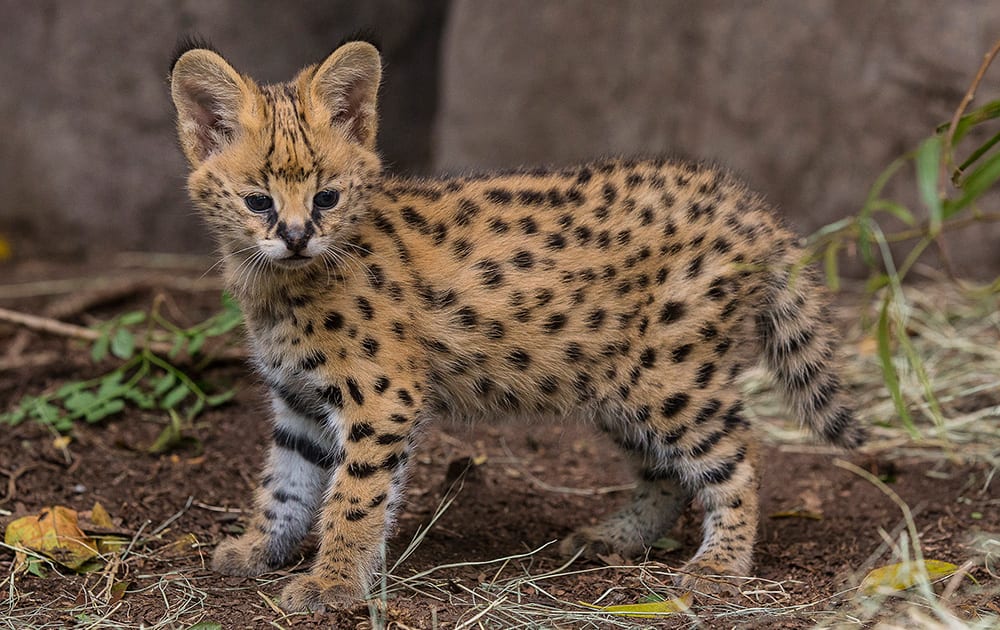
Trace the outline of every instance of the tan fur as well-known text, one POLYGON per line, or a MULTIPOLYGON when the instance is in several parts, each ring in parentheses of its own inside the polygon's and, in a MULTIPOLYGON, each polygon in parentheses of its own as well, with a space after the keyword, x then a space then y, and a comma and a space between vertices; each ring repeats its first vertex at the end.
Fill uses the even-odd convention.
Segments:
POLYGON ((762 352, 804 421, 830 441, 852 448, 863 439, 831 366, 833 333, 824 321, 822 297, 809 275, 791 272, 800 252, 762 200, 719 169, 679 161, 612 159, 567 169, 428 180, 401 179, 382 173, 374 142, 379 60, 374 48, 357 42, 343 46, 321 65, 306 68, 289 85, 261 86, 235 72, 215 52, 193 49, 178 60, 172 78, 181 142, 192 166, 188 189, 223 248, 227 283, 243 307, 257 365, 275 396, 275 441, 251 526, 242 538, 219 545, 212 566, 225 573, 255 575, 289 561, 309 528, 319 531, 322 543, 311 574, 295 578, 283 593, 283 606, 295 610, 342 604, 364 596, 378 552, 402 497, 405 469, 419 425, 435 417, 491 421, 507 416, 592 421, 631 455, 640 481, 631 502, 599 525, 583 528, 564 542, 563 551, 637 553, 669 528, 694 495, 706 506, 705 543, 683 570, 687 587, 712 586, 703 576, 748 574, 757 520, 756 442, 744 417, 734 378, 762 352), (273 213, 251 213, 243 198, 262 193, 274 199, 273 213), (340 200, 331 210, 317 211, 311 199, 322 190, 337 190, 340 200), (291 233, 309 241, 295 261, 291 233))

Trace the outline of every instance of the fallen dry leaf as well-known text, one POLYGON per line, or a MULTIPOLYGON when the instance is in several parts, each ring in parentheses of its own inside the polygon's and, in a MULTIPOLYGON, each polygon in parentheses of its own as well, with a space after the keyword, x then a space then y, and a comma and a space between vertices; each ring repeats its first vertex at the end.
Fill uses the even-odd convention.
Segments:
POLYGON ((90 521, 96 526, 109 529, 113 529, 115 526, 109 514, 100 502, 95 502, 90 514, 90 521))
POLYGON ((5 533, 5 543, 10 546, 28 549, 44 555, 72 570, 81 570, 85 564, 99 555, 96 543, 82 532, 78 525, 78 515, 76 511, 63 506, 44 507, 37 515, 22 517, 9 524, 5 533))
POLYGON ((583 606, 600 611, 633 618, 654 618, 685 611, 692 605, 693 594, 689 592, 679 597, 663 601, 609 606, 598 606, 582 602, 577 602, 583 606))
POLYGON ((927 579, 933 580, 953 574, 959 568, 954 564, 937 560, 925 560, 921 562, 911 561, 884 566, 874 569, 867 574, 859 588, 859 592, 864 595, 869 595, 881 592, 893 592, 907 589, 918 583, 922 575, 926 574, 927 579))

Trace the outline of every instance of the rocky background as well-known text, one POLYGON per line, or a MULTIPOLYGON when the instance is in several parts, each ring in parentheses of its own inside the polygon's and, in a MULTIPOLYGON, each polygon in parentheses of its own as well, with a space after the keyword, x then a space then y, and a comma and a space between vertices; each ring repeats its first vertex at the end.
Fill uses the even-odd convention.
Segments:
MULTIPOLYGON (((763 2, 656 0, 437 0, 414 2, 403 0, 303 0, 299 2, 159 0, 0 0, 0 128, 0 230, 19 255, 83 256, 123 250, 208 252, 211 247, 183 194, 184 166, 175 142, 165 73, 178 35, 198 32, 212 41, 237 67, 265 81, 285 80, 302 65, 321 59, 344 36, 361 27, 374 27, 382 41, 386 65, 380 148, 397 171, 421 174, 543 163, 557 165, 610 153, 670 153, 708 159, 730 166, 768 196, 800 231, 808 231, 859 209, 874 178, 893 158, 910 149, 952 112, 1000 29, 1000 3, 974 0, 771 0, 763 2)), ((961 273, 979 275, 1000 272, 997 226, 978 227, 952 237, 951 253, 961 273)), ((995 67, 980 94, 996 97, 1000 89, 995 67)), ((912 184, 899 187, 905 201, 912 184)))

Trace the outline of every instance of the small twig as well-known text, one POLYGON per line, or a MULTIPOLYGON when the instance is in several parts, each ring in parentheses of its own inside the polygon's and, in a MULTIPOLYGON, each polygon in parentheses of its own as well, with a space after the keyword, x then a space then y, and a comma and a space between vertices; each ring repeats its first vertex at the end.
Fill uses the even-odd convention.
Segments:
POLYGON ((61 359, 63 355, 56 352, 42 352, 40 353, 34 353, 28 356, 24 356, 21 354, 8 358, 0 359, 0 372, 22 369, 26 367, 37 367, 51 364, 61 359))
POLYGON ((240 514, 244 513, 244 510, 237 508, 225 507, 212 505, 197 501, 193 501, 191 505, 209 511, 230 514, 240 514))
POLYGON ((216 291, 221 289, 223 285, 221 278, 213 277, 192 278, 174 276, 163 274, 147 274, 121 278, 113 277, 77 278, 19 283, 0 286, 0 300, 4 300, 74 293, 84 290, 98 292, 107 290, 112 291, 117 287, 124 287, 130 284, 142 284, 146 288, 162 287, 182 291, 216 291))
POLYGON ((951 120, 945 145, 947 149, 947 160, 942 163, 942 176, 939 180, 941 196, 944 196, 944 183, 947 179, 946 169, 953 165, 953 143, 959 121, 969 105, 975 97, 976 92, 987 70, 995 58, 1000 52, 1000 39, 998 39, 989 52, 984 55, 984 59, 973 80, 962 99, 951 120))
MULTIPOLYGON (((0 322, 7 322, 23 326, 32 330, 85 341, 95 341, 103 334, 99 331, 49 318, 29 314, 2 308, 0 308, 0 322)), ((241 360, 246 358, 246 353, 242 348, 236 347, 222 349, 207 355, 211 360, 241 360)), ((137 345, 142 348, 146 348, 158 354, 167 355, 172 350, 172 345, 168 343, 137 339, 137 345)))
POLYGON ((157 535, 168 527, 185 513, 191 506, 193 502, 193 496, 189 496, 183 508, 164 521, 150 532, 152 537, 157 535))
POLYGON ((8 477, 6 492, 5 496, 0 501, 1 502, 7 502, 16 498, 16 482, 18 478, 37 467, 42 465, 38 463, 33 463, 22 466, 11 472, 0 469, 0 473, 8 477))

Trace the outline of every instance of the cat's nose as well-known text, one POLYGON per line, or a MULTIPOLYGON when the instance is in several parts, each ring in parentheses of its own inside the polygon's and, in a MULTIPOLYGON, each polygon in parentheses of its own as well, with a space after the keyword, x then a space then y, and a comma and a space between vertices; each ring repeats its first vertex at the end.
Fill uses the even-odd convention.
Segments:
POLYGON ((311 222, 303 223, 298 223, 289 225, 284 222, 280 222, 277 229, 277 236, 284 241, 288 249, 297 254, 304 250, 314 232, 313 226, 311 222))

